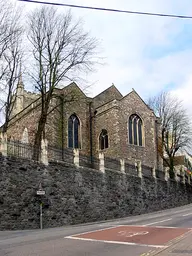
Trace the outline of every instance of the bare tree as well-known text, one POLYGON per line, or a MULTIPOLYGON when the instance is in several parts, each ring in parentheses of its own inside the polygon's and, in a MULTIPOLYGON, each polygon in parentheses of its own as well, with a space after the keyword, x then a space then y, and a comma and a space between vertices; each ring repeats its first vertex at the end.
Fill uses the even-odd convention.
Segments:
MULTIPOLYGON (((13 37, 18 33, 18 30, 20 30, 20 26, 18 26, 20 16, 19 13, 9 0, 0 0, 0 10, 1 8, 0 17, 0 60, 2 64, 2 58, 3 54, 10 45, 10 42, 13 41, 13 37)), ((1 69, 0 80, 3 74, 2 70, 1 69)))
POLYGON ((5 0, 0 0, 0 6, 1 10, 0 15, 0 59, 1 59, 3 52, 6 50, 8 43, 10 35, 9 26, 10 28, 10 11, 9 6, 10 8, 10 3, 9 3, 5 0))
POLYGON ((19 32, 16 38, 15 35, 13 41, 12 39, 10 45, 3 55, 5 64, 7 65, 6 71, 4 76, 6 97, 4 105, 5 113, 5 121, 3 127, 3 132, 6 132, 12 115, 15 102, 17 98, 17 92, 16 90, 17 84, 22 82, 21 79, 22 73, 21 69, 22 53, 21 46, 20 35, 19 32))
POLYGON ((41 98, 41 112, 38 124, 38 126, 35 138, 35 144, 37 148, 40 148, 41 139, 44 134, 46 121, 50 106, 50 102, 54 95, 54 90, 58 87, 61 82, 67 79, 71 81, 74 80, 75 75, 81 72, 92 71, 93 66, 96 62, 96 50, 99 42, 94 38, 91 38, 88 33, 83 32, 81 21, 75 22, 73 20, 70 12, 65 13, 59 13, 57 9, 45 7, 43 7, 35 10, 29 17, 29 39, 32 45, 34 61, 34 72, 31 74, 35 82, 35 88, 40 92, 41 98))
POLYGON ((149 99, 148 104, 154 111, 157 116, 159 116, 161 123, 161 135, 158 139, 158 150, 160 155, 165 162, 168 166, 170 170, 170 176, 173 177, 174 175, 174 160, 175 156, 179 149, 183 149, 187 148, 191 146, 192 138, 192 130, 191 123, 186 110, 182 105, 182 102, 175 97, 173 97, 170 93, 166 92, 161 92, 159 95, 149 99))
POLYGON ((0 74, 0 89, 2 93, 0 112, 4 115, 4 122, 2 131, 6 132, 12 112, 14 104, 14 99, 16 99, 16 95, 15 92, 19 77, 19 66, 21 62, 21 58, 22 54, 21 47, 23 30, 20 24, 20 16, 18 12, 11 3, 4 0, 0 0, 0 7, 2 11, 0 14, 0 74))

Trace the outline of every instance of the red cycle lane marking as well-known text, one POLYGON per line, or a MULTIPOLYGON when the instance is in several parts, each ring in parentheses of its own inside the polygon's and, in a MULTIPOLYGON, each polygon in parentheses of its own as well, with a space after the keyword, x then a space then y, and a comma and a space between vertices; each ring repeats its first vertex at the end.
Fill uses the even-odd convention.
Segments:
POLYGON ((166 244, 172 240, 188 232, 191 229, 183 228, 176 228, 172 229, 164 227, 134 226, 128 226, 120 226, 103 229, 79 234, 67 237, 65 238, 77 239, 81 240, 106 242, 115 243, 129 244, 145 246, 158 247, 166 247, 166 244))

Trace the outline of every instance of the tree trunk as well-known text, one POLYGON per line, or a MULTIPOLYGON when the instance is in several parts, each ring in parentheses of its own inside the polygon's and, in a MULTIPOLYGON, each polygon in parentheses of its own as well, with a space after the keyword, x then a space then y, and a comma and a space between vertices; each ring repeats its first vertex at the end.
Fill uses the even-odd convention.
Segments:
POLYGON ((44 136, 45 126, 47 118, 47 114, 43 114, 40 118, 38 123, 38 127, 37 131, 35 135, 34 147, 33 152, 33 160, 39 161, 40 157, 41 149, 41 142, 42 138, 46 137, 44 136))
POLYGON ((170 164, 169 169, 170 167, 169 171, 170 179, 174 179, 175 178, 174 167, 174 157, 170 156, 169 155, 170 164))
POLYGON ((5 133, 7 132, 8 124, 8 120, 5 120, 5 122, 3 126, 2 127, 2 132, 5 133))

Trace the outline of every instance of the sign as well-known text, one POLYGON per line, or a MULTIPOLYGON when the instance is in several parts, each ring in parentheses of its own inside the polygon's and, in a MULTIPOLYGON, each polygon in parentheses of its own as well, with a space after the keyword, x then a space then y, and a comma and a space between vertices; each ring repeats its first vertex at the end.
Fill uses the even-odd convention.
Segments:
POLYGON ((37 195, 45 195, 45 191, 41 190, 38 190, 37 193, 37 195))

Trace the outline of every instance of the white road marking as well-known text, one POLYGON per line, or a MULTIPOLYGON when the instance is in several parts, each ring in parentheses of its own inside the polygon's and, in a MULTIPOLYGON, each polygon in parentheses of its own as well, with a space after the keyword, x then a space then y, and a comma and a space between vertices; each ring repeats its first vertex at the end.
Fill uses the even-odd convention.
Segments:
MULTIPOLYGON (((111 226, 115 225, 119 223, 123 223, 125 222, 127 223, 123 225, 126 225, 130 223, 130 224, 131 225, 136 226, 138 225, 131 224, 133 222, 140 221, 144 221, 147 219, 142 217, 138 218, 138 215, 136 219, 133 219, 137 216, 132 216, 130 217, 123 218, 114 222, 111 220, 110 222, 106 222, 98 225, 101 226, 111 226)), ((163 218, 161 217, 166 217, 167 213, 166 212, 167 211, 169 210, 165 210, 165 212, 165 213, 162 212, 158 213, 160 212, 155 213, 154 211, 153 215, 151 215, 152 213, 148 215, 147 214, 147 218, 151 219, 160 217, 163 218)), ((190 208, 185 208, 187 209, 177 210, 179 211, 174 211, 173 214, 176 215, 180 213, 183 213, 190 210, 190 208)), ((168 213, 172 212, 173 208, 171 210, 170 208, 168 213)))
POLYGON ((192 213, 187 213, 189 214, 182 215, 183 217, 187 216, 192 215, 192 213))
POLYGON ((127 245, 140 246, 147 247, 162 248, 166 248, 169 246, 159 245, 153 245, 143 244, 135 243, 125 242, 115 241, 99 240, 94 239, 82 238, 70 236, 68 236, 64 238, 78 240, 87 241, 100 242, 105 243, 118 244, 127 245))
POLYGON ((152 213, 148 215, 151 217, 152 215, 152 219, 154 216, 154 218, 159 217, 166 216, 166 215, 171 213, 175 214, 185 212, 190 210, 190 208, 188 208, 176 211, 172 211, 173 209, 174 208, 170 209, 169 208, 169 213, 168 210, 165 210, 165 212, 163 211, 159 213, 156 213, 154 212, 153 216, 152 213))
MULTIPOLYGON (((176 227, 164 226, 155 226, 155 228, 164 228, 168 229, 166 228, 173 229, 178 229, 180 227, 176 227)), ((189 229, 190 230, 192 228, 186 228, 184 229, 189 229)))
POLYGON ((123 231, 119 231, 118 233, 119 235, 118 236, 132 237, 135 236, 141 235, 145 235, 149 233, 148 231, 135 232, 123 231))
POLYGON ((184 212, 190 210, 190 208, 187 208, 185 209, 177 211, 172 212, 174 213, 179 213, 184 212))
MULTIPOLYGON (((125 226, 123 225, 119 225, 115 226, 112 226, 107 228, 107 227, 102 229, 98 229, 91 231, 89 231, 81 233, 71 235, 70 237, 82 235, 86 234, 91 233, 102 231, 103 231, 116 228, 118 227, 125 226)), ((64 238, 66 238, 65 236, 64 238)))
POLYGON ((113 223, 107 223, 99 224, 98 226, 104 227, 105 226, 112 226, 110 227, 115 226, 113 227, 118 226, 119 226, 119 222, 115 222, 113 223))
POLYGON ((164 222, 172 220, 172 218, 168 219, 166 219, 164 220, 151 223, 143 225, 141 226, 147 226, 154 225, 155 224, 164 222))
MULTIPOLYGON (((185 212, 190 210, 192 209, 188 208, 176 211, 171 211, 174 209, 172 208, 171 210, 170 208, 168 213, 167 211, 169 210, 164 210, 166 211, 165 212, 161 212, 156 214, 155 213, 154 211, 154 215, 149 214, 150 218, 154 218, 163 217, 167 215, 168 214, 173 213, 175 215, 176 214, 185 212)), ((142 218, 138 220, 140 220, 141 221, 145 219, 142 218)))

